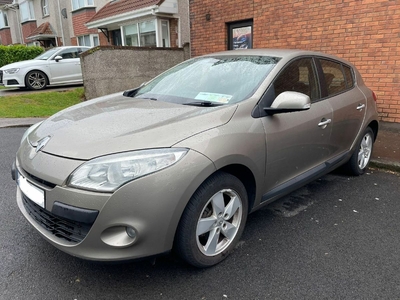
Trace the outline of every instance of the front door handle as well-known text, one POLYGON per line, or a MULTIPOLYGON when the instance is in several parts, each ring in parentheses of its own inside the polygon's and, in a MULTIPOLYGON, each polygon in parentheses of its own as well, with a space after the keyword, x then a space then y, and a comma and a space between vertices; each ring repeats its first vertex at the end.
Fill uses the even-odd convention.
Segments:
POLYGON ((319 124, 318 122, 318 126, 322 128, 323 129, 325 129, 328 125, 329 124, 331 123, 331 119, 327 119, 323 118, 319 124))
POLYGON ((357 110, 361 110, 365 108, 365 104, 360 104, 357 106, 357 110))

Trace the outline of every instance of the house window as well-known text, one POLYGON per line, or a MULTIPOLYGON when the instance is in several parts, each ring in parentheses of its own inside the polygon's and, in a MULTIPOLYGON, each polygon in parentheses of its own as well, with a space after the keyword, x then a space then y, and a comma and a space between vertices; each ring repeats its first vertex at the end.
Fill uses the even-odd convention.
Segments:
POLYGON ((35 19, 34 15, 34 11, 33 2, 31 1, 27 1, 20 3, 19 8, 20 8, 21 18, 21 22, 25 22, 30 20, 34 20, 35 19))
POLYGON ((244 21, 232 23, 228 24, 228 39, 229 41, 228 46, 228 50, 247 49, 252 49, 253 29, 253 20, 248 21, 244 21))
POLYGON ((72 10, 76 10, 81 8, 94 6, 94 0, 72 0, 72 10))
POLYGON ((0 11, 0 28, 8 27, 9 26, 8 21, 8 20, 6 12, 0 11))
POLYGON ((87 35, 79 36, 78 39, 78 44, 79 46, 83 46, 94 47, 99 45, 99 38, 97 34, 90 34, 92 35, 87 35))
POLYGON ((155 20, 148 21, 129 25, 123 27, 123 32, 125 44, 127 46, 141 46, 139 47, 148 46, 157 46, 156 37, 156 31, 155 20))
POLYGON ((42 10, 43 16, 49 16, 49 11, 48 0, 42 0, 42 10))

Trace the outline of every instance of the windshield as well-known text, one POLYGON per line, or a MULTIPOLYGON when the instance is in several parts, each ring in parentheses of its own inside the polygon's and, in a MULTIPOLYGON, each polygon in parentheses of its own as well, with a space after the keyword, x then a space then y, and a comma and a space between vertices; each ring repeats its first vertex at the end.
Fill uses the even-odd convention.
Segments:
POLYGON ((49 50, 36 57, 35 60, 47 60, 56 53, 59 49, 57 48, 53 48, 49 50))
POLYGON ((262 56, 218 56, 216 57, 202 57, 189 60, 165 72, 138 90, 134 98, 144 98, 169 102, 195 105, 199 103, 207 103, 207 106, 237 103, 251 96, 274 67, 281 58, 262 56))

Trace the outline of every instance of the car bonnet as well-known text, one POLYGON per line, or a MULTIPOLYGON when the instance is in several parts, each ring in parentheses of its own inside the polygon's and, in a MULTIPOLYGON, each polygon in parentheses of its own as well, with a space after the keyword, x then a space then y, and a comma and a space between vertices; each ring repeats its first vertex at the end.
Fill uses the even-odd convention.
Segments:
POLYGON ((42 152, 64 157, 86 160, 108 154, 144 149, 170 147, 178 142, 198 133, 227 123, 235 111, 237 106, 201 107, 182 105, 150 100, 130 98, 115 94, 110 96, 104 97, 77 105, 57 113, 42 123, 38 128, 28 135, 29 143, 35 147, 40 146, 42 152), (47 136, 46 143, 44 146, 43 141, 47 136))

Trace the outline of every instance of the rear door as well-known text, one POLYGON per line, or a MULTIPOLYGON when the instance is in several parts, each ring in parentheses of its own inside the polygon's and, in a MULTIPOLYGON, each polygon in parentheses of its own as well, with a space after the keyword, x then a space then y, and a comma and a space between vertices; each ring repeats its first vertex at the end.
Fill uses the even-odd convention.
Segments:
POLYGON ((334 155, 338 155, 348 151, 356 139, 364 120, 366 109, 366 98, 355 85, 354 74, 351 67, 337 61, 319 58, 318 60, 322 70, 322 92, 326 99, 329 103, 333 110, 332 128, 331 139, 331 144, 334 150, 334 155))

